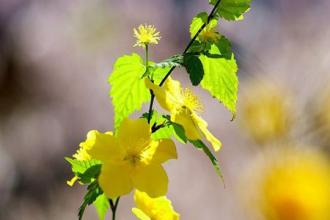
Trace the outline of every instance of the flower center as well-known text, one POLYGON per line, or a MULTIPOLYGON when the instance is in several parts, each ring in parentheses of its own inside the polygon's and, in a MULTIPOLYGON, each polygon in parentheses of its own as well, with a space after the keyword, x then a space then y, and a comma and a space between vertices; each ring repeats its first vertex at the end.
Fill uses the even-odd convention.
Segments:
POLYGON ((130 153, 123 159, 126 161, 132 166, 134 167, 138 166, 141 161, 141 155, 137 153, 130 153))
POLYGON ((190 89, 187 88, 183 90, 183 98, 184 96, 183 104, 183 108, 185 108, 185 107, 193 111, 203 112, 203 106, 198 99, 193 93, 190 89))
POLYGON ((205 42, 209 41, 214 42, 218 41, 221 37, 219 33, 214 29, 216 28, 209 28, 205 29, 201 32, 200 37, 199 37, 201 41, 205 42))

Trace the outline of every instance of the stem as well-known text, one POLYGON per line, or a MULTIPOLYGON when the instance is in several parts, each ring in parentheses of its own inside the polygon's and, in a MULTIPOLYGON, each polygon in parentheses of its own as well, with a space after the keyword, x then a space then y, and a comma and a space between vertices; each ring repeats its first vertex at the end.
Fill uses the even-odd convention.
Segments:
POLYGON ((110 207, 112 211, 112 220, 115 220, 116 218, 116 213, 120 198, 119 196, 115 201, 115 202, 114 204, 112 199, 109 199, 110 207))
POLYGON ((148 69, 149 55, 149 49, 148 44, 145 44, 145 54, 146 52, 145 60, 146 72, 148 69))
MULTIPOLYGON (((149 64, 149 49, 148 44, 145 44, 145 51, 146 55, 145 56, 145 60, 146 72, 148 72, 149 64)), ((148 119, 148 123, 150 123, 151 119, 152 105, 153 107, 154 98, 154 94, 152 90, 150 88, 151 102, 149 102, 153 104, 150 104, 149 109, 148 119)), ((153 83, 153 75, 151 75, 150 78, 153 83)))
MULTIPOLYGON (((214 6, 212 10, 208 16, 207 21, 207 22, 202 25, 194 36, 190 41, 184 51, 182 55, 185 55, 192 45, 199 35, 209 23, 213 17, 215 13, 217 8, 221 2, 221 0, 218 0, 214 6)), ((155 97, 152 91, 151 92, 151 99, 149 108, 149 112, 148 117, 149 115, 148 122, 149 123, 150 123, 152 110, 155 97)), ((173 66, 161 81, 159 85, 160 87, 164 84, 166 80, 172 73, 176 67, 174 66, 173 66)))

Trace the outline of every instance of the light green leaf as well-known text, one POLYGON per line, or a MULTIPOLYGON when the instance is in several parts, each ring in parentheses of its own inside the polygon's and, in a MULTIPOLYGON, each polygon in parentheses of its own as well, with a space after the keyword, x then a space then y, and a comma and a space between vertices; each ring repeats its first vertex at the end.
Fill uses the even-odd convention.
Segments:
POLYGON ((153 76, 154 82, 154 83, 158 85, 169 71, 172 68, 170 67, 162 67, 164 68, 157 67, 153 67, 150 71, 153 76))
POLYGON ((202 12, 200 13, 193 18, 190 26, 190 34, 191 38, 193 38, 200 28, 201 28, 203 24, 207 22, 208 14, 206 12, 202 12))
MULTIPOLYGON (((172 126, 168 123, 167 124, 168 119, 165 117, 161 115, 160 117, 159 114, 157 111, 153 110, 151 114, 152 114, 151 118, 150 123, 153 127, 153 128, 157 126, 162 126, 162 127, 157 129, 157 131, 153 132, 151 136, 153 140, 165 139, 169 139, 171 138, 173 134, 173 130, 172 126)), ((144 117, 147 121, 148 119, 149 113, 144 113, 142 116, 143 119, 144 117)))
MULTIPOLYGON (((190 27, 190 35, 192 39, 198 31, 203 25, 205 23, 207 23, 208 18, 208 14, 205 12, 201 12, 193 18, 190 27)), ((211 20, 207 26, 207 28, 213 28, 217 26, 218 21, 215 19, 211 19, 211 20)), ((197 40, 199 40, 198 37, 197 40)))
POLYGON ((101 167, 101 161, 95 160, 87 160, 83 161, 66 157, 65 160, 68 161, 71 165, 72 170, 74 174, 78 177, 80 182, 85 184, 89 184, 90 183, 96 179, 100 173, 101 167))
POLYGON ((202 150, 209 159, 211 162, 217 174, 224 183, 224 179, 222 174, 220 165, 217 159, 212 153, 210 149, 200 140, 189 140, 189 142, 193 144, 197 149, 202 150))
POLYGON ((150 99, 150 95, 149 91, 146 87, 143 79, 141 78, 145 71, 145 67, 142 58, 137 54, 133 53, 131 56, 127 55, 118 58, 114 65, 114 69, 112 73, 109 78, 109 82, 111 86, 110 96, 112 97, 112 102, 114 106, 115 120, 115 128, 118 128, 122 120, 127 117, 132 113, 137 110, 141 109, 142 105, 150 99))
POLYGON ((87 171, 90 168, 96 165, 100 165, 101 163, 100 161, 96 160, 83 160, 85 161, 69 158, 70 157, 65 157, 65 160, 70 163, 72 170, 75 173, 83 173, 87 171))
POLYGON ((165 126, 159 129, 155 132, 152 134, 152 138, 153 140, 166 139, 171 139, 171 138, 173 134, 173 129, 171 125, 165 125, 165 126))
POLYGON ((93 203, 94 207, 95 206, 99 219, 100 220, 104 220, 107 212, 109 210, 110 206, 109 201, 105 194, 104 193, 100 195, 99 195, 95 201, 93 203))
MULTIPOLYGON (((217 14, 221 17, 227 20, 232 21, 237 20, 241 20, 244 18, 243 15, 245 12, 249 11, 251 2, 251 0, 221 0, 221 2, 218 7, 217 10, 217 14)), ((215 5, 218 0, 210 0, 211 5, 215 5)))
MULTIPOLYGON (((230 59, 222 58, 211 58, 205 55, 201 55, 200 59, 203 65, 204 71, 204 76, 201 82, 201 86, 205 89, 210 92, 210 94, 225 105, 232 113, 234 118, 236 114, 236 107, 238 88, 238 81, 237 72, 238 68, 233 53, 230 59)), ((221 55, 219 50, 216 45, 212 45, 211 49, 208 53, 215 54, 219 54, 221 55)))

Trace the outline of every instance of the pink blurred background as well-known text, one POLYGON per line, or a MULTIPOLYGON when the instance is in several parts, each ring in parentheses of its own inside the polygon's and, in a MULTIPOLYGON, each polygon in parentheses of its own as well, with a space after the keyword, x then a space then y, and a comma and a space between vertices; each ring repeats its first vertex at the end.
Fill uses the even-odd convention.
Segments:
MULTIPOLYGON (((97 0, 93 1, 83 0, 66 1, 62 0, 45 1, 37 0, 1 0, 0 6, 0 219, 13 220, 75 219, 84 191, 83 186, 67 187, 66 180, 72 177, 69 165, 64 161, 64 156, 72 155, 89 130, 94 129, 105 131, 113 129, 113 112, 108 90, 107 78, 117 57, 134 52, 142 54, 141 49, 131 47, 134 43, 132 28, 142 23, 154 24, 161 33, 162 38, 159 45, 151 49, 151 59, 158 61, 181 52, 189 40, 188 28, 192 17, 202 10, 211 11, 207 0, 97 0)), ((294 142, 314 146, 326 156, 330 150, 329 132, 320 134, 319 127, 314 127, 311 115, 318 98, 329 92, 330 68, 330 0, 254 0, 251 9, 240 23, 220 21, 219 31, 231 39, 239 65, 240 90, 239 94, 238 117, 232 123, 230 114, 224 107, 202 90, 196 89, 205 106, 204 118, 209 122, 209 129, 223 141, 223 149, 217 156, 221 162, 226 184, 220 182, 207 158, 193 147, 177 144, 179 160, 169 162, 166 166, 170 180, 168 195, 182 219, 233 220, 248 219, 237 189, 243 186, 241 180, 247 166, 264 147, 252 138, 242 124, 241 109, 244 97, 258 100, 258 96, 249 96, 248 84, 266 81, 286 91, 292 111, 288 117, 293 118, 289 135, 294 142)), ((134 219, 130 210, 133 205, 132 196, 124 196, 120 202, 118 220, 134 219)), ((183 71, 176 71, 173 76, 189 84, 187 75, 183 71)), ((85 219, 96 219, 96 212, 91 206, 86 212, 85 219)))

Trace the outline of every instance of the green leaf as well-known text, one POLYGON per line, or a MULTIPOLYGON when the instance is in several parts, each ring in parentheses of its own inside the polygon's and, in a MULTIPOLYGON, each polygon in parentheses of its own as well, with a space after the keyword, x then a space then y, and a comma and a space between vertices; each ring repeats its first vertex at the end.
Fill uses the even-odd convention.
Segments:
POLYGON ((174 132, 174 136, 179 142, 183 143, 187 143, 187 139, 188 140, 185 134, 184 128, 179 124, 172 122, 171 122, 174 132))
MULTIPOLYGON (((251 2, 251 0, 221 0, 221 2, 219 5, 217 9, 217 14, 221 17, 225 19, 230 21, 241 20, 244 18, 243 15, 245 12, 249 11, 251 2)), ((210 0, 211 5, 215 5, 218 0, 210 0)))
POLYGON ((84 197, 82 205, 80 206, 78 214, 79 220, 81 220, 83 217, 84 212, 87 206, 91 205, 103 192, 99 186, 98 185, 96 181, 92 182, 87 188, 87 192, 84 197))
POLYGON ((101 162, 97 160, 89 160, 83 161, 66 157, 65 160, 69 162, 71 165, 72 170, 74 174, 78 177, 79 177, 79 181, 85 184, 91 183, 93 180, 97 178, 100 173, 101 167, 101 162))
POLYGON ((86 171, 82 173, 78 173, 77 175, 79 178, 80 182, 86 184, 90 183, 98 177, 101 171, 101 164, 96 164, 87 169, 86 171))
POLYGON ((232 54, 231 46, 232 46, 230 41, 224 36, 221 36, 221 37, 215 44, 219 51, 219 54, 222 54, 220 55, 227 59, 231 59, 233 52, 232 54))
POLYGON ((193 18, 190 26, 190 30, 189 28, 191 38, 193 38, 198 31, 203 25, 203 24, 207 22, 208 16, 209 15, 205 12, 202 12, 200 13, 193 18))
POLYGON ((100 220, 104 220, 107 212, 109 210, 110 206, 109 201, 105 194, 104 193, 100 195, 99 195, 95 201, 93 203, 94 207, 95 206, 99 219, 100 220))
POLYGON ((189 140, 189 142, 193 144, 196 148, 203 151, 209 159, 211 162, 217 174, 220 178, 223 183, 224 181, 224 179, 222 174, 220 165, 217 159, 212 153, 210 149, 200 140, 193 140, 195 141, 189 140))
MULTIPOLYGON (((225 105, 232 113, 234 118, 236 114, 236 107, 238 88, 238 81, 237 72, 238 68, 233 54, 231 54, 231 59, 219 58, 211 58, 205 55, 201 55, 200 59, 203 65, 204 72, 204 76, 201 82, 201 86, 205 89, 210 92, 210 94, 225 105)), ((219 50, 216 45, 212 45, 211 49, 208 53, 215 54, 219 54, 221 55, 219 50)))
MULTIPOLYGON (((166 139, 168 139, 172 137, 173 133, 173 129, 171 126, 171 124, 169 124, 167 118, 162 115, 163 116, 159 116, 159 114, 157 111, 153 110, 151 114, 152 114, 151 118, 150 123, 153 127, 154 128, 158 126, 162 126, 156 130, 156 131, 152 133, 152 136, 151 136, 153 140, 166 139)), ((147 121, 148 119, 149 113, 147 112, 142 115, 142 118, 145 118, 147 121)))
POLYGON ((155 84, 159 84, 165 76, 169 71, 172 68, 170 67, 166 67, 162 68, 158 67, 152 67, 151 71, 150 69, 150 74, 152 74, 154 81, 155 84))
POLYGON ((164 127, 162 127, 152 134, 152 138, 153 140, 166 139, 170 139, 173 135, 173 129, 171 125, 164 125, 164 127))
POLYGON ((83 160, 85 161, 69 158, 70 157, 65 157, 65 160, 70 163, 71 167, 72 167, 72 171, 75 173, 83 173, 87 171, 90 168, 96 165, 100 165, 101 163, 101 161, 97 160, 83 160))
POLYGON ((150 92, 146 87, 143 79, 141 78, 145 71, 145 67, 142 58, 137 54, 133 53, 131 56, 127 55, 118 58, 114 65, 114 69, 108 80, 111 86, 110 96, 112 97, 112 102, 114 106, 115 120, 115 128, 118 128, 122 120, 127 117, 136 110, 141 109, 142 105, 150 99, 150 92))
POLYGON ((191 55, 185 55, 184 58, 184 65, 190 77, 190 79, 193 85, 195 86, 199 85, 199 84, 203 78, 204 74, 203 66, 200 60, 197 56, 191 55))
MULTIPOLYGON (((152 112, 152 116, 150 122, 153 126, 154 127, 155 126, 164 125, 156 131, 152 133, 152 138, 153 140, 166 139, 170 139, 174 136, 178 141, 182 143, 186 143, 187 141, 183 127, 180 125, 170 121, 170 116, 168 115, 163 115, 159 116, 159 114, 157 111, 153 110, 152 112)), ((142 118, 148 119, 148 113, 143 113, 142 118)))
MULTIPOLYGON (((190 27, 190 34, 191 38, 193 38, 199 30, 203 25, 203 24, 207 23, 208 18, 208 14, 205 12, 201 12, 193 18, 190 27)), ((208 25, 207 26, 208 28, 212 28, 216 27, 218 23, 217 19, 211 19, 208 25)), ((198 37, 197 40, 199 40, 198 37)))
POLYGON ((195 40, 192 44, 188 50, 186 54, 189 54, 198 55, 204 51, 209 49, 211 48, 206 48, 208 44, 203 43, 199 41, 197 41, 195 40))

